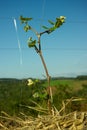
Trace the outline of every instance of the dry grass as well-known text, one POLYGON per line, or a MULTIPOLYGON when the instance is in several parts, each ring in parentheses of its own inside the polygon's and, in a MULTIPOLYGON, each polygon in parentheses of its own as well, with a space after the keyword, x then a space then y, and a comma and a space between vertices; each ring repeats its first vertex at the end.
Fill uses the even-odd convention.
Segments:
POLYGON ((35 109, 37 112, 37 110, 43 112, 44 114, 42 115, 38 115, 38 117, 37 118, 26 116, 25 114, 21 113, 21 115, 23 118, 16 117, 12 117, 7 114, 4 112, 2 112, 2 116, 0 118, 1 118, 0 127, 1 130, 87 130, 87 112, 79 112, 75 111, 67 114, 66 115, 65 110, 71 101, 76 100, 74 101, 80 100, 84 100, 82 99, 73 99, 73 98, 69 100, 65 103, 63 101, 63 105, 60 111, 59 111, 54 107, 53 106, 52 113, 53 114, 45 114, 48 113, 48 110, 47 109, 43 109, 42 107, 37 104, 37 108, 30 107, 30 109, 35 109))
POLYGON ((87 85, 87 80, 83 80, 79 81, 81 80, 77 80, 73 82, 73 86, 76 86, 74 87, 73 88, 74 93, 75 92, 80 90, 84 87, 81 86, 86 85, 87 85))

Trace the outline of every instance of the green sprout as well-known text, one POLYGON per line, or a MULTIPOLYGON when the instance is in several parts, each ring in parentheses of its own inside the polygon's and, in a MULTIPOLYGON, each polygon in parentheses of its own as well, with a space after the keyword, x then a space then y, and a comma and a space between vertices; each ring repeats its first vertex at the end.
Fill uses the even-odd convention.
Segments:
MULTIPOLYGON (((31 24, 29 24, 32 19, 33 18, 29 18, 21 16, 20 15, 20 20, 22 24, 25 24, 24 29, 25 32, 31 31, 36 35, 38 40, 34 39, 34 41, 31 36, 28 40, 28 47, 31 48, 33 47, 37 53, 40 57, 45 71, 48 83, 49 92, 48 95, 49 99, 48 100, 48 104, 49 106, 48 107, 50 112, 52 108, 49 107, 52 106, 53 102, 52 90, 50 85, 50 81, 51 77, 48 72, 48 70, 43 56, 41 46, 41 36, 46 33, 49 34, 51 33, 60 27, 65 21, 66 17, 63 16, 57 17, 55 22, 54 22, 50 20, 47 21, 51 24, 51 27, 42 26, 43 29, 44 27, 45 31, 38 33, 34 28, 29 25, 31 24)), ((36 94, 36 98, 37 96, 41 97, 41 95, 37 93, 36 94)), ((33 82, 30 83, 33 84, 33 82)))

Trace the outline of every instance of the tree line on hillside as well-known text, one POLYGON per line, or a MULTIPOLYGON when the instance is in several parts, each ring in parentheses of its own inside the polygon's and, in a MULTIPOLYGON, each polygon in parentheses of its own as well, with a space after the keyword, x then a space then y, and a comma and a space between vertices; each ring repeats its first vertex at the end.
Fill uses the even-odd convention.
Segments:
MULTIPOLYGON (((87 75, 79 75, 76 77, 51 77, 52 80, 65 80, 63 79, 68 80, 74 80, 72 79, 76 80, 74 79, 79 80, 87 80, 87 75)), ((0 78, 0 81, 10 81, 14 82, 24 80, 22 81, 27 81, 25 80, 29 79, 35 80, 35 78, 29 78, 23 79, 9 78, 0 78)), ((46 81, 46 79, 42 79, 42 81, 46 81)))

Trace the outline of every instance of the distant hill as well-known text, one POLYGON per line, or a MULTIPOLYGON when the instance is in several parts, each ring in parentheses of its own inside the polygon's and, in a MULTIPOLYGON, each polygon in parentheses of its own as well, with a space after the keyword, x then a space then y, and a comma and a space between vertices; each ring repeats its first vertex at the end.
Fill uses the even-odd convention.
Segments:
MULTIPOLYGON (((51 77, 52 80, 59 80, 57 79, 61 80, 65 80, 63 79, 68 80, 70 79, 70 80, 74 79, 79 80, 87 80, 87 75, 79 75, 76 77, 51 77)), ((24 80, 26 80, 30 78, 18 79, 14 78, 0 78, 0 81, 7 81, 14 82, 24 80)), ((30 79, 35 80, 35 78, 31 78, 30 79)), ((47 79, 43 79, 41 80, 45 80, 47 79)))
POLYGON ((76 79, 81 80, 87 80, 87 75, 80 75, 76 77, 76 79))
POLYGON ((0 78, 0 82, 2 80, 7 81, 11 80, 16 81, 14 80, 18 80, 20 79, 12 78, 0 78))

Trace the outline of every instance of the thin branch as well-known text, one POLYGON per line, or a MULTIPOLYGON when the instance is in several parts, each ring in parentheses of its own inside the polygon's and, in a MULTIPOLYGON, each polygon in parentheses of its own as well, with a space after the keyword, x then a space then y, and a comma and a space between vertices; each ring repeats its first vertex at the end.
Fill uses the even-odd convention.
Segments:
POLYGON ((42 32, 41 31, 40 36, 45 33, 49 34, 50 32, 50 30, 47 30, 42 32))
POLYGON ((39 53, 39 50, 36 45, 34 47, 37 53, 39 53))

